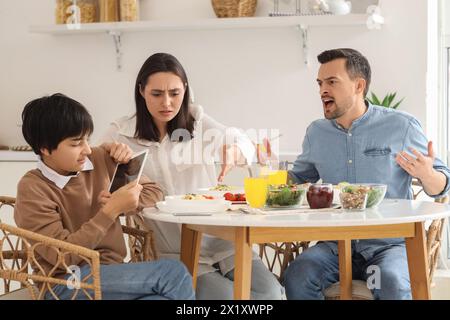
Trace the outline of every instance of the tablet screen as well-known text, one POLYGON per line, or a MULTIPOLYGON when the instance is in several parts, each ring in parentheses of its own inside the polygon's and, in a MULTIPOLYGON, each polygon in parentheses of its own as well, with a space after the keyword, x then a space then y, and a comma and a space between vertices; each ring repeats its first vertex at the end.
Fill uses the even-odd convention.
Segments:
POLYGON ((132 181, 136 181, 137 182, 140 178, 147 156, 148 150, 145 150, 134 155, 127 164, 118 164, 115 171, 112 181, 110 185, 109 192, 112 193, 121 187, 127 184, 132 181))

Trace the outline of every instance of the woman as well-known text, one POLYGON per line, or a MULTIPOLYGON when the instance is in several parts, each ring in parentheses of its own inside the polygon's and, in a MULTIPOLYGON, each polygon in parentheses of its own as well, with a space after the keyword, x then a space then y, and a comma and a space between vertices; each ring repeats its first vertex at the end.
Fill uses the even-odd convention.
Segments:
MULTIPOLYGON (((174 56, 164 53, 158 53, 149 57, 140 69, 135 86, 136 115, 129 117, 123 117, 112 124, 104 140, 127 143, 135 151, 149 149, 149 155, 144 171, 148 177, 159 184, 166 195, 194 193, 200 188, 208 188, 216 185, 234 165, 246 163, 254 154, 254 147, 247 137, 235 129, 225 127, 206 115, 201 106, 190 103, 190 92, 187 76, 182 66, 174 56), (222 169, 217 179, 214 161, 217 156, 222 156, 222 169)), ((197 299, 233 299, 234 257, 233 243, 204 234, 202 241, 197 283, 197 299)), ((256 299, 281 299, 282 288, 274 276, 264 265, 255 253, 252 268, 252 277, 251 298, 256 299)), ((158 250, 162 257, 179 258, 181 233, 181 225, 153 221, 147 219, 146 223, 153 229, 158 250)))

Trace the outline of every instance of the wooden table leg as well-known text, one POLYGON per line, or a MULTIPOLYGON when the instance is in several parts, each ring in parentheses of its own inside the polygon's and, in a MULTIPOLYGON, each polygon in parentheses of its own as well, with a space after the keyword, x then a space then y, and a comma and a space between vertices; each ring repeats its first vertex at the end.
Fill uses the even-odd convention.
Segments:
POLYGON ((429 267, 428 266, 425 231, 423 222, 415 222, 415 237, 405 239, 407 254, 410 282, 413 299, 421 299, 428 300, 431 298, 428 274, 429 267))
POLYGON ((234 300, 250 300, 251 280, 252 254, 251 244, 249 243, 248 232, 248 227, 235 227, 235 259, 234 282, 234 300))
POLYGON ((193 278, 193 285, 194 289, 196 288, 197 274, 201 240, 202 236, 201 232, 195 231, 188 228, 186 224, 182 224, 181 239, 181 249, 180 260, 184 263, 191 274, 193 278))
POLYGON ((340 300, 352 300, 352 263, 351 244, 351 240, 339 240, 338 243, 339 267, 340 285, 340 300))

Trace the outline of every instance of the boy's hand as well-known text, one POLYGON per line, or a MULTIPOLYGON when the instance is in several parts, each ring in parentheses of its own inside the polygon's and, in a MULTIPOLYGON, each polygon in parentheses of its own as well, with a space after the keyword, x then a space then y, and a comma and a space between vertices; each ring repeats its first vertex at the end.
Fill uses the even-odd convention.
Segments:
POLYGON ((138 184, 134 181, 133 181, 120 188, 114 192, 104 206, 103 210, 110 218, 114 220, 122 213, 130 212, 134 210, 138 207, 139 203, 139 196, 142 189, 142 185, 138 184))
POLYGON ((102 207, 109 201, 112 195, 111 194, 111 193, 105 190, 101 191, 98 197, 98 201, 102 207))
POLYGON ((128 163, 131 158, 133 154, 133 150, 127 145, 123 143, 113 142, 109 143, 105 143, 101 145, 110 155, 114 160, 115 162, 120 163, 128 163))

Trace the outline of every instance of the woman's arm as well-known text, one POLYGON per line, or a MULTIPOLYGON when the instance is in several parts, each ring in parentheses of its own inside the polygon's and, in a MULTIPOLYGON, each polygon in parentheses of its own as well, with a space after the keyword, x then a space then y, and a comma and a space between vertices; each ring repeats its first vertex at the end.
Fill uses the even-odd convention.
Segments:
POLYGON ((234 127, 227 127, 204 113, 202 121, 203 125, 203 133, 204 137, 213 137, 214 141, 213 142, 215 146, 215 152, 219 154, 222 168, 218 178, 219 182, 223 181, 224 176, 234 167, 240 165, 250 165, 255 154, 255 148, 249 137, 234 127))

